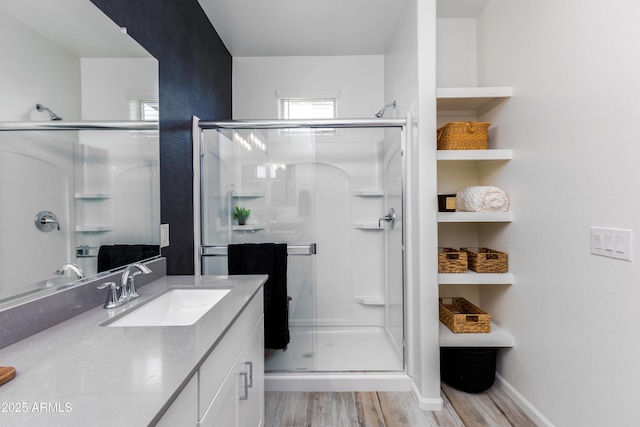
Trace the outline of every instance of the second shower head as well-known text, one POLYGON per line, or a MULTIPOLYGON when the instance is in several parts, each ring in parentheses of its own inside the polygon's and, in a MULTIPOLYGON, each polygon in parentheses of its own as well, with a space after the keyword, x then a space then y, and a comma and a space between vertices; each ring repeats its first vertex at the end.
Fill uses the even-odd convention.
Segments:
POLYGON ((378 118, 382 118, 383 117, 386 110, 391 107, 395 109, 396 107, 396 102, 395 100, 391 103, 387 104, 377 113, 374 115, 378 118))
POLYGON ((52 121, 58 121, 63 119, 59 116, 53 112, 48 108, 40 104, 36 104, 36 108, 38 112, 42 112, 44 111, 48 112, 52 121))

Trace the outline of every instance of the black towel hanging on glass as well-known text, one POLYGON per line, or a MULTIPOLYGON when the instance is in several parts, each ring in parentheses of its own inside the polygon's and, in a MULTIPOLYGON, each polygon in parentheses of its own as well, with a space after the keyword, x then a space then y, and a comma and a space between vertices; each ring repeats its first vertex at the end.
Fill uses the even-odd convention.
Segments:
POLYGON ((253 274, 268 274, 269 278, 264 286, 265 349, 285 349, 290 341, 288 322, 287 268, 287 244, 261 243, 259 244, 232 244, 228 246, 228 275, 253 274))

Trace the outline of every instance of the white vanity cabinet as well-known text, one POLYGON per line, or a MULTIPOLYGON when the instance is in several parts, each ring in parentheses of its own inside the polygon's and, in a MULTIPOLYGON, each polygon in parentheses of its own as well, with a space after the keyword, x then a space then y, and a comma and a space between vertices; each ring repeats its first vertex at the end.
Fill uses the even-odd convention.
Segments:
POLYGON ((227 426, 232 427, 261 427, 264 422, 264 362, 263 319, 261 318, 236 360, 213 399, 200 420, 200 426, 205 427, 227 426))
POLYGON ((259 427, 264 424, 264 345, 263 294, 261 289, 252 299, 248 305, 230 327, 200 367, 197 373, 159 421, 158 426, 173 426, 232 427, 236 426, 259 427))
POLYGON ((264 410, 264 365, 263 300, 262 291, 257 293, 242 314, 229 329, 200 368, 198 374, 199 390, 198 417, 200 426, 223 426, 227 427, 240 426, 258 427, 262 425, 264 410), (250 424, 248 420, 255 420, 256 424, 250 424))
POLYGON ((156 427, 171 427, 180 425, 189 426, 196 426, 198 421, 197 416, 197 408, 198 386, 197 376, 194 376, 165 413, 156 425, 156 427))

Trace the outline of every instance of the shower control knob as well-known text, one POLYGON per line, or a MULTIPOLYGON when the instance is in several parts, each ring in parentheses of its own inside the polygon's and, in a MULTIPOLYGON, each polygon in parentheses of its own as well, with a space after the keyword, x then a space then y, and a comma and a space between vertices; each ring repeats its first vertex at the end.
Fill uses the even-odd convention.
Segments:
POLYGON ((48 211, 39 211, 34 220, 34 223, 37 229, 43 232, 49 232, 56 228, 60 230, 59 222, 56 216, 52 212, 48 211))
POLYGON ((393 229, 395 225, 396 221, 396 214, 394 209, 390 208, 388 214, 379 218, 378 223, 378 228, 382 227, 381 226, 381 221, 384 221, 388 223, 390 229, 393 229))

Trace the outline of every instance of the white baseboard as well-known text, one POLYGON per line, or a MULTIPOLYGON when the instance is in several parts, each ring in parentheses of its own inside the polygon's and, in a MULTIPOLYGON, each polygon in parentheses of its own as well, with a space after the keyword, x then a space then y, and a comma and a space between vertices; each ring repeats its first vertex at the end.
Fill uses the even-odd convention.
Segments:
POLYGON ((554 427, 552 423, 547 419, 527 400, 510 384, 501 376, 496 372, 496 381, 494 385, 510 397, 519 408, 526 413, 526 414, 538 427, 554 427))
POLYGON ((441 411, 443 408, 443 400, 441 397, 437 398, 425 398, 421 395, 419 391, 413 382, 412 385, 413 391, 418 400, 420 409, 427 411, 441 411))

